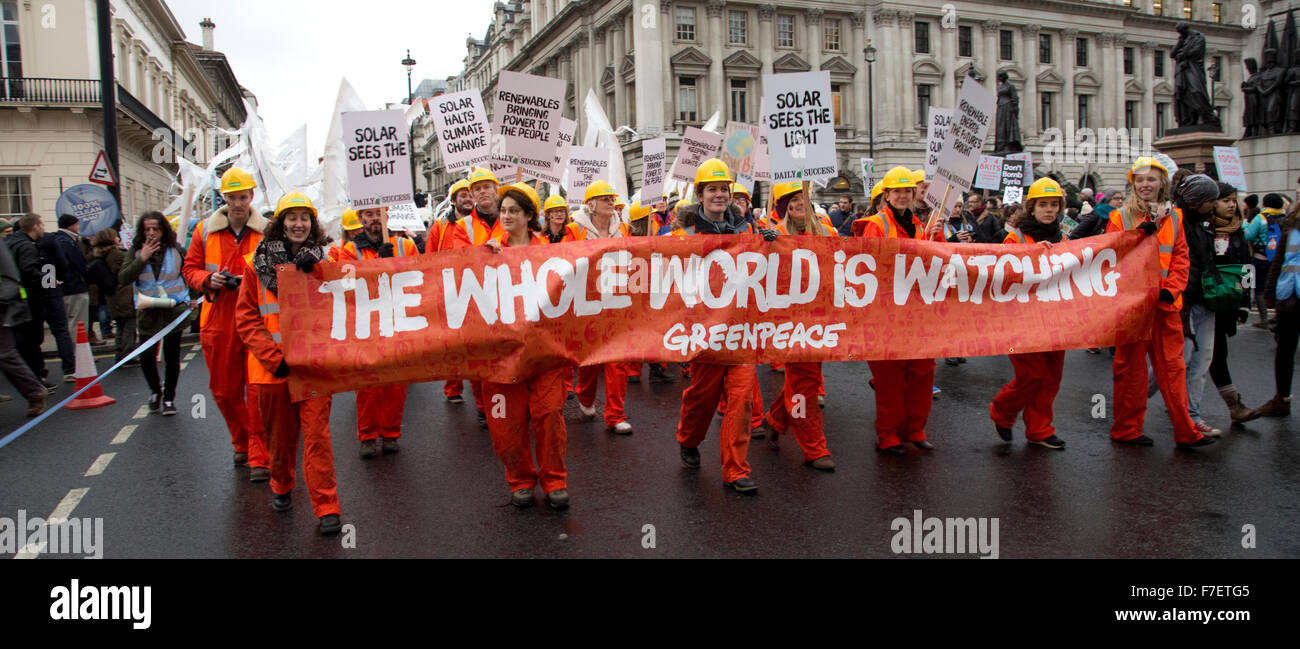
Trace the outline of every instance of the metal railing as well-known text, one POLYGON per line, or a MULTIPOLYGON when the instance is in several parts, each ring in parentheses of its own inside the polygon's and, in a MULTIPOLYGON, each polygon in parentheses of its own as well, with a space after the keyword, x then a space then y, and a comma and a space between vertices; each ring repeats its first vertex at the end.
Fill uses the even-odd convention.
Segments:
POLYGON ((0 77, 0 102, 67 103, 96 103, 100 101, 100 81, 95 79, 24 78, 0 77))

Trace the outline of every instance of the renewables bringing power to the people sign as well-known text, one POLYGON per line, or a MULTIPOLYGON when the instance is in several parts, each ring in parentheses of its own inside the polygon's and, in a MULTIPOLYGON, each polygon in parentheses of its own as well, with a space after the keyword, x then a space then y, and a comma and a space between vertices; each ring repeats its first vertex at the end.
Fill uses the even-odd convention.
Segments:
POLYGON ((413 201, 413 192, 406 122, 403 110, 355 111, 342 113, 341 120, 347 163, 348 188, 352 206, 357 209, 399 204, 413 201))
POLYGON ((566 85, 564 80, 502 70, 499 74, 493 105, 493 125, 496 133, 500 135, 503 151, 493 151, 494 155, 504 155, 513 164, 542 171, 551 171, 554 166, 555 149, 558 145, 558 132, 566 85))

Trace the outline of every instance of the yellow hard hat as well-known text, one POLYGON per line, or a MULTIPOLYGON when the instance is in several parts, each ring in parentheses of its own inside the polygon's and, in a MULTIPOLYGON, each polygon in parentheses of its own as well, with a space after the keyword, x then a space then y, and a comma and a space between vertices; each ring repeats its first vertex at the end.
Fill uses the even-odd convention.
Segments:
POLYGON ((584 203, 588 202, 595 198, 606 196, 612 196, 617 199, 616 194, 608 181, 598 180, 589 185, 586 189, 584 197, 584 203))
POLYGON ((926 177, 925 170, 922 168, 913 170, 911 175, 914 182, 918 184, 926 181, 926 177))
POLYGON ((247 190, 251 190, 258 187, 251 174, 239 167, 232 167, 222 174, 221 180, 220 193, 224 194, 247 190))
POLYGON ((710 158, 701 163, 696 173, 695 179, 696 191, 699 192, 698 186, 705 183, 718 182, 725 182, 731 185, 734 181, 731 172, 725 163, 717 158, 710 158))
POLYGON ((874 202, 876 198, 880 196, 884 189, 884 180, 877 182, 873 187, 871 191, 870 198, 870 202, 874 202))
POLYGON ((292 191, 281 197, 278 202, 275 211, 275 217, 279 218, 286 210, 294 208, 305 208, 309 210, 314 218, 318 214, 311 200, 303 193, 296 191, 292 191))
POLYGON ((615 200, 615 207, 617 208, 621 207, 626 208, 627 204, 625 200, 620 196, 616 195, 615 200))
POLYGON ((548 212, 553 209, 558 209, 562 208, 567 210, 567 202, 565 198, 557 193, 548 197, 545 202, 543 207, 543 211, 548 212))
POLYGON ((362 228, 363 226, 355 209, 349 208, 344 210, 341 219, 341 225, 343 230, 348 231, 354 231, 362 228))
POLYGON ((454 197, 457 192, 463 190, 469 190, 469 181, 465 179, 461 179, 452 184, 447 195, 454 197))
POLYGON ((747 198, 752 200, 752 196, 747 188, 743 184, 737 183, 733 183, 731 191, 733 196, 739 194, 743 194, 747 198))
POLYGON ((885 175, 882 181, 884 189, 913 188, 917 186, 910 169, 902 166, 898 166, 889 170, 885 175))
POLYGON ((1161 164, 1155 157, 1145 156, 1136 158, 1127 175, 1128 181, 1131 185, 1133 181, 1134 172, 1140 169, 1149 167, 1155 169, 1157 169, 1168 179, 1169 173, 1165 166, 1161 164))
POLYGON ((1044 177, 1037 180, 1031 184, 1025 198, 1025 202, 1038 198, 1050 198, 1063 199, 1064 195, 1061 187, 1058 182, 1048 177, 1044 177))
POLYGON ((678 200, 674 205, 672 211, 675 212, 682 206, 688 204, 688 201, 684 200, 678 200))
POLYGON ((538 194, 532 187, 523 182, 518 182, 512 184, 499 186, 497 193, 499 197, 504 197, 507 191, 511 190, 515 190, 525 194, 531 201, 535 210, 540 213, 542 208, 542 204, 538 194))
POLYGON ((643 206, 640 201, 636 201, 629 207, 628 219, 631 223, 642 219, 647 218, 651 210, 650 206, 643 206))
POLYGON ((773 202, 779 201, 786 196, 792 194, 802 192, 802 181, 791 181, 793 182, 780 183, 773 186, 773 202))
POLYGON ((475 184, 481 181, 490 181, 495 184, 501 185, 496 177, 489 169, 480 167, 481 168, 474 168, 466 181, 467 187, 471 187, 475 184))

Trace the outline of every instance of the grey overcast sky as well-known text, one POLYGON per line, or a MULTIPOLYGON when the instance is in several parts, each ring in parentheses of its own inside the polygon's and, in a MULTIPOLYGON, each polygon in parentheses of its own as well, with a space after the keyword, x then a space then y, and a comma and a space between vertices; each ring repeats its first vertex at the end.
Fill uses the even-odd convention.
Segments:
POLYGON ((260 111, 274 146, 306 122, 309 153, 321 155, 340 79, 346 77, 369 109, 381 109, 385 102, 397 102, 406 96, 407 75, 400 63, 408 48, 417 63, 412 76, 414 87, 424 78, 444 78, 462 71, 466 37, 483 38, 493 13, 494 0, 370 0, 363 2, 332 0, 166 0, 190 42, 202 44, 201 20, 208 16, 215 24, 214 49, 225 53, 240 83, 257 95, 260 111))

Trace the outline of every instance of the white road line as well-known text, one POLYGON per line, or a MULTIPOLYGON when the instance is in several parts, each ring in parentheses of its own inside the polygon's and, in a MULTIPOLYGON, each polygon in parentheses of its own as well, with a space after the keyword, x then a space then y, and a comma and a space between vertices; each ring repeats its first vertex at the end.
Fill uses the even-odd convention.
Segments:
POLYGON ((193 360, 196 354, 195 352, 191 352, 183 357, 183 361, 188 361, 193 360))
POLYGON ((147 418, 149 412, 147 403, 146 405, 141 405, 134 415, 133 415, 132 419, 143 419, 147 418))
POLYGON ((187 368, 188 362, 184 362, 180 363, 179 368, 183 370, 187 368))
POLYGON ((110 443, 114 445, 125 443, 136 429, 138 425, 125 425, 119 432, 110 443))
POLYGON ((116 453, 106 453, 100 455, 92 464, 89 469, 85 472, 84 476, 87 477, 99 475, 103 473, 111 460, 115 457, 116 453))
POLYGON ((195 344, 197 345, 192 345, 191 348, 194 351, 200 351, 201 349, 201 344, 195 344))
MULTIPOLYGON (((69 491, 46 520, 57 519, 68 519, 73 510, 90 489, 86 488, 77 488, 69 491)), ((35 544, 30 543, 25 546, 15 555, 13 559, 30 559, 35 558, 46 548, 46 542, 42 541, 35 544)))

